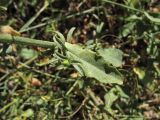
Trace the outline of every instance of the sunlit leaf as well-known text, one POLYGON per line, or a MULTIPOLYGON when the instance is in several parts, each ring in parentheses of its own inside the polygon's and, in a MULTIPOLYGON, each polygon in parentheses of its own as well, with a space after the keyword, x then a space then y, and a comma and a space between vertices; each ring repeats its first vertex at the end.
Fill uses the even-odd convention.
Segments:
POLYGON ((106 62, 113 65, 113 66, 118 67, 122 66, 122 58, 123 52, 118 49, 114 48, 110 48, 106 49, 102 49, 98 50, 99 55, 103 57, 106 62))
POLYGON ((23 48, 20 52, 20 56, 24 58, 25 59, 29 59, 34 57, 38 55, 38 54, 35 50, 31 49, 23 48))
POLYGON ((65 45, 68 50, 67 54, 69 59, 73 61, 76 61, 79 67, 82 69, 85 76, 97 79, 99 82, 106 83, 111 83, 122 84, 123 82, 123 80, 120 74, 116 73, 118 72, 112 68, 111 69, 108 65, 106 68, 105 61, 102 59, 98 59, 95 52, 92 51, 88 49, 84 49, 81 47, 77 45, 73 45, 68 43, 65 43, 65 45))
POLYGON ((74 27, 72 27, 69 31, 67 35, 67 42, 69 42, 71 40, 73 33, 74 32, 76 28, 74 27))
POLYGON ((105 109, 109 112, 111 113, 109 114, 114 114, 111 107, 112 107, 112 103, 113 104, 115 100, 117 100, 119 96, 114 93, 115 91, 116 93, 116 89, 114 88, 113 88, 107 93, 106 94, 104 97, 105 101, 105 109))
POLYGON ((23 117, 28 118, 34 115, 34 111, 31 109, 29 109, 25 111, 22 115, 23 117))
POLYGON ((145 76, 145 71, 141 69, 136 67, 136 68, 133 69, 133 71, 137 74, 139 79, 143 79, 145 76))
POLYGON ((123 26, 121 29, 120 34, 121 34, 120 37, 125 37, 130 34, 133 30, 133 29, 136 24, 135 22, 131 22, 127 23, 124 25, 123 26))

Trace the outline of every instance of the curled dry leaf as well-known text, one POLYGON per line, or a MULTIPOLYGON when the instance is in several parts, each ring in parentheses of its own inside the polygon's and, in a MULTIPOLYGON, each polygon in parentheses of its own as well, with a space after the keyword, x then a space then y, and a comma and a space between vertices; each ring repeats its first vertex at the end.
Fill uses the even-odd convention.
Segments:
POLYGON ((152 7, 154 8, 150 8, 151 12, 158 13, 160 13, 160 7, 152 7))
POLYGON ((70 75, 72 78, 76 78, 80 76, 81 75, 77 72, 73 72, 75 73, 71 73, 70 75))
POLYGON ((4 68, 0 68, 0 73, 7 73, 7 72, 4 68))
POLYGON ((31 81, 31 85, 37 87, 41 86, 42 84, 42 82, 36 78, 32 78, 31 81))
POLYGON ((9 34, 15 36, 21 36, 21 33, 13 29, 12 27, 8 26, 1 26, 0 29, 0 33, 5 34, 9 34))
POLYGON ((158 120, 160 118, 159 114, 155 113, 157 112, 153 110, 149 110, 144 112, 144 117, 147 119, 154 120, 158 120))
POLYGON ((149 110, 150 108, 149 104, 145 103, 141 104, 138 106, 138 109, 149 110))
POLYGON ((160 97, 158 97, 156 98, 148 101, 148 103, 151 105, 160 105, 160 97))

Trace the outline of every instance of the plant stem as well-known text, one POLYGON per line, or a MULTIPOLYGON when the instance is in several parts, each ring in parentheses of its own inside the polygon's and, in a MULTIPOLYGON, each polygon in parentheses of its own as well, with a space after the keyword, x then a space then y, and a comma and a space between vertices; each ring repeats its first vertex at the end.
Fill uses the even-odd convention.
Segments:
POLYGON ((56 45, 54 44, 56 43, 47 41, 34 39, 24 37, 14 36, 7 34, 0 34, 0 42, 5 43, 12 43, 27 45, 36 46, 48 48, 52 48, 56 45))
POLYGON ((0 109, 0 113, 4 111, 11 106, 17 102, 17 99, 14 99, 14 100, 6 105, 2 108, 0 109))
POLYGON ((129 6, 118 3, 113 1, 107 0, 102 0, 105 2, 119 6, 125 8, 132 10, 137 12, 144 13, 143 11, 129 6))
POLYGON ((93 7, 89 9, 85 10, 84 11, 72 14, 65 17, 63 16, 59 18, 55 18, 54 20, 49 20, 43 23, 41 23, 37 25, 30 27, 26 28, 22 30, 22 27, 21 30, 18 32, 24 32, 34 29, 38 29, 36 28, 42 27, 49 24, 56 22, 63 22, 63 21, 71 18, 74 17, 82 15, 89 13, 91 13, 95 11, 96 10, 98 10, 104 8, 101 6, 97 6, 99 7, 93 7))

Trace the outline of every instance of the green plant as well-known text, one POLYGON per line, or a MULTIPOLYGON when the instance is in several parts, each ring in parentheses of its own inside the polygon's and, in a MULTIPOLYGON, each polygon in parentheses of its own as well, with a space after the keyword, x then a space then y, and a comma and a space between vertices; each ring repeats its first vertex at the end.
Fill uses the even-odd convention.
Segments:
POLYGON ((159 109, 159 97, 160 93, 159 82, 160 71, 159 66, 160 56, 159 45, 159 22, 159 10, 158 0, 97 0, 46 0, 42 1, 36 0, 2 0, 0 3, 0 25, 9 25, 19 31, 23 37, 13 36, 4 34, 0 34, 0 119, 5 120, 15 119, 44 120, 57 120, 61 119, 72 120, 77 120, 81 119, 88 120, 126 120, 159 119, 160 114, 159 109))
MULTIPOLYGON (((105 83, 112 83, 121 84, 123 83, 122 76, 118 71, 117 69, 110 65, 121 66, 122 60, 122 54, 120 50, 112 49, 113 50, 107 49, 101 49, 98 51, 99 55, 97 53, 78 45, 75 45, 65 42, 66 41, 64 37, 61 33, 57 32, 54 33, 56 33, 53 39, 54 39, 55 43, 51 42, 36 40, 27 38, 11 36, 9 35, 1 35, 0 38, 1 42, 9 42, 22 44, 27 45, 38 46, 47 47, 51 48, 57 46, 59 47, 62 53, 56 52, 56 55, 59 56, 60 59, 67 59, 69 62, 71 64, 83 75, 87 77, 95 78, 96 79, 100 82, 105 83)), ((69 34, 71 33, 70 31, 69 34)), ((70 36, 72 35, 67 35, 70 36)))

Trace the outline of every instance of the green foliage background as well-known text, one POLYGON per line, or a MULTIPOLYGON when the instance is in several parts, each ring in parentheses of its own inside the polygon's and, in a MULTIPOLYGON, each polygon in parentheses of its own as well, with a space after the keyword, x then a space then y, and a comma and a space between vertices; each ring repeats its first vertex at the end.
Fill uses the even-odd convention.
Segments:
POLYGON ((129 120, 160 119, 160 81, 160 48, 160 8, 158 1, 146 0, 115 0, 111 1, 107 0, 44 0, 0 0, 0 25, 9 25, 21 32, 23 37, 39 39, 44 40, 48 40, 55 43, 57 47, 49 48, 34 47, 23 45, 12 45, 0 43, 0 119, 5 120, 17 120, 21 119, 28 120, 51 120, 58 119, 78 120, 82 119, 87 120, 129 120), (39 81, 42 85, 36 85, 32 83, 33 79, 39 81))

